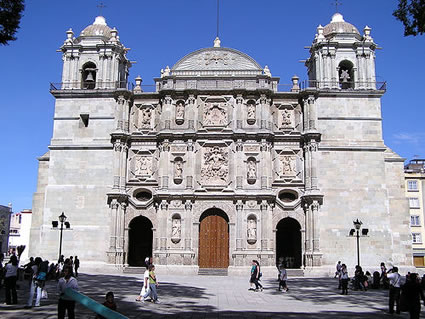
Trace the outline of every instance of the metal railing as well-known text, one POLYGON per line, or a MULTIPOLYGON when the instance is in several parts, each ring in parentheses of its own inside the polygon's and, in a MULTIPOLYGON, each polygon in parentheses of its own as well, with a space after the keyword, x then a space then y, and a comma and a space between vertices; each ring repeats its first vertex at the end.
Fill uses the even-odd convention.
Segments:
POLYGON ((300 86, 301 90, 303 90, 311 88, 329 90, 378 90, 386 90, 386 81, 377 82, 379 81, 349 81, 345 82, 331 81, 324 81, 308 80, 300 82, 300 86))

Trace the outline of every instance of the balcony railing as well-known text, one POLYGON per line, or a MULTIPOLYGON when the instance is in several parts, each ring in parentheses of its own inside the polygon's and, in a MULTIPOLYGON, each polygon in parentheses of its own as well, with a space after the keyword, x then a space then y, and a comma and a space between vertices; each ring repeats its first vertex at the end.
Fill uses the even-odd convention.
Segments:
POLYGON ((134 86, 134 83, 115 81, 98 81, 94 82, 90 81, 80 81, 76 82, 68 82, 54 83, 50 83, 50 91, 57 90, 99 90, 122 89, 133 90, 134 86))
POLYGON ((303 90, 311 88, 329 90, 386 90, 386 82, 370 81, 349 81, 345 82, 331 81, 323 81, 309 80, 305 80, 300 83, 301 90, 303 90))

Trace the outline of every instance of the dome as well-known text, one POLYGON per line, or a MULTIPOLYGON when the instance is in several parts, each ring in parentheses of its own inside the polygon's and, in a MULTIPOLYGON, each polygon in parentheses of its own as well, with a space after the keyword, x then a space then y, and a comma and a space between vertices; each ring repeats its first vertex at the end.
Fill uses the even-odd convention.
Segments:
POLYGON ((327 25, 324 27, 324 31, 323 33, 325 37, 332 34, 339 33, 350 33, 360 35, 360 34, 356 27, 353 25, 349 23, 344 21, 343 16, 339 13, 335 13, 332 18, 331 22, 327 25))
POLYGON ((207 74, 212 72, 216 73, 225 74, 235 72, 238 74, 248 74, 253 75, 262 73, 262 68, 254 59, 244 53, 234 49, 218 47, 211 47, 198 50, 187 55, 181 59, 172 67, 171 71, 174 75, 183 74, 188 75, 195 72, 201 72, 201 74, 207 74))
POLYGON ((111 36, 111 27, 107 26, 105 18, 101 16, 99 16, 95 18, 95 20, 92 25, 87 26, 80 34, 80 36, 86 36, 84 37, 91 36, 101 36, 105 37, 109 39, 111 36))

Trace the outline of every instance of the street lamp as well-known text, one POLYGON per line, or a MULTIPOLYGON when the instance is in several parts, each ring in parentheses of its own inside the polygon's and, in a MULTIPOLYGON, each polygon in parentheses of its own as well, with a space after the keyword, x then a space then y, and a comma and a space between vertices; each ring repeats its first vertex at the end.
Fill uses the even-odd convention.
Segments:
POLYGON ((367 236, 369 230, 367 228, 363 228, 362 231, 362 235, 360 236, 360 230, 362 226, 362 222, 357 219, 353 222, 355 228, 350 230, 349 235, 349 236, 353 236, 356 231, 357 247, 357 265, 361 266, 360 265, 360 260, 359 241, 360 237, 365 237, 367 236))
MULTIPOLYGON (((59 260, 62 254, 62 247, 63 229, 64 231, 63 225, 65 224, 66 229, 70 229, 70 223, 65 221, 67 218, 63 211, 60 216, 58 218, 61 225, 60 226, 60 237, 59 252, 59 256, 58 260, 59 260)), ((58 221, 52 221, 53 230, 58 228, 58 221)))

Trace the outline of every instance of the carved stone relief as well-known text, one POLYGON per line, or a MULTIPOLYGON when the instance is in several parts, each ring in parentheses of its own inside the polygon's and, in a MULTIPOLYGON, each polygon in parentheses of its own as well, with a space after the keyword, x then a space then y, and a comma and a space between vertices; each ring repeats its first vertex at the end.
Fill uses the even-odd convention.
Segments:
POLYGON ((203 120, 203 125, 206 126, 222 126, 227 125, 228 121, 227 110, 227 103, 205 103, 204 115, 203 120))
POLYGON ((204 151, 203 160, 201 171, 201 177, 205 184, 215 185, 226 184, 229 171, 229 161, 227 148, 225 147, 213 146, 215 147, 205 147, 204 151))
POLYGON ((280 158, 280 176, 292 176, 296 175, 296 158, 295 156, 285 155, 281 155, 280 158))
POLYGON ((135 157, 134 174, 137 176, 148 176, 152 175, 152 157, 150 156, 137 156, 135 157))
POLYGON ((294 127, 294 115, 293 110, 283 109, 280 114, 281 114, 281 127, 294 127))
POLYGON ((183 176, 183 162, 182 158, 179 157, 175 159, 174 164, 174 179, 175 183, 179 184, 182 182, 183 176))
POLYGON ((146 128, 151 128, 152 113, 152 109, 148 107, 149 108, 145 108, 139 109, 139 123, 138 127, 139 129, 146 128))

